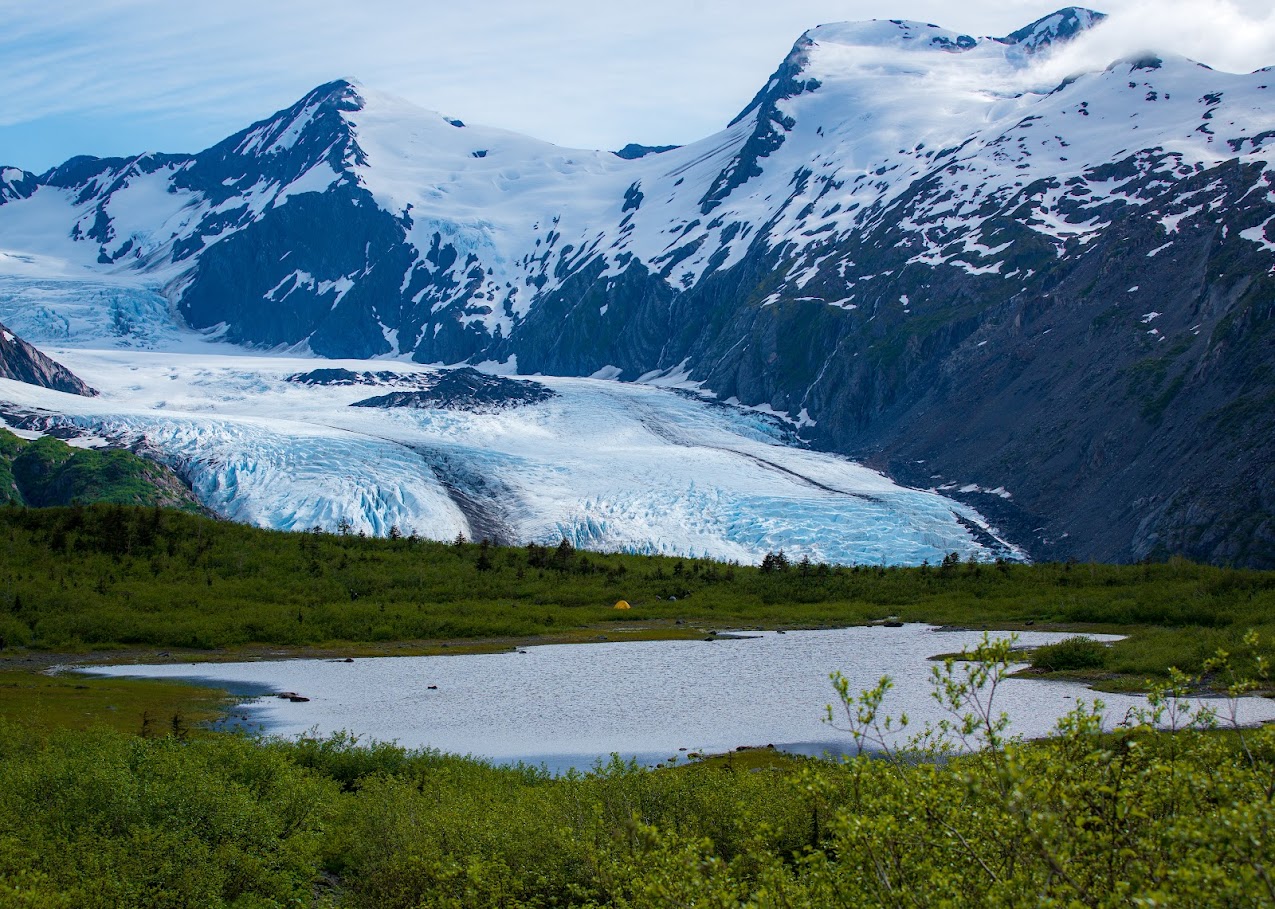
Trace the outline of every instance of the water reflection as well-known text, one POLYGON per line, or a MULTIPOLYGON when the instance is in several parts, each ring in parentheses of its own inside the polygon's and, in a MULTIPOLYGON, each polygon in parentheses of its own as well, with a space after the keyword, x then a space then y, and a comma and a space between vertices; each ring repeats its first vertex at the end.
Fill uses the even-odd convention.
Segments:
MULTIPOLYGON (((828 673, 840 669, 856 688, 871 687, 885 674, 895 679, 885 709, 892 714, 908 713, 914 729, 943 715, 930 693, 928 657, 977 645, 980 633, 911 625, 898 628, 869 627, 756 635, 741 639, 552 645, 499 654, 363 659, 350 662, 320 660, 106 667, 90 670, 100 674, 187 679, 243 691, 248 686, 301 694, 310 700, 296 703, 274 697, 255 698, 240 707, 250 726, 284 736, 347 730, 361 737, 432 748, 504 762, 543 763, 552 770, 588 769, 614 752, 648 765, 693 753, 715 753, 770 744, 800 753, 853 751, 851 738, 822 722, 824 707, 834 699, 828 673)), ((1082 699, 1102 698, 1115 721, 1146 701, 1127 695, 1098 695, 1078 684, 1017 678, 1000 687, 996 704, 1013 718, 1013 732, 1029 737, 1049 734, 1056 720, 1082 699)), ((1246 721, 1275 720, 1275 703, 1249 698, 1242 713, 1246 721)), ((1019 636, 1022 645, 1053 643, 1067 635, 1030 631, 1019 636)))

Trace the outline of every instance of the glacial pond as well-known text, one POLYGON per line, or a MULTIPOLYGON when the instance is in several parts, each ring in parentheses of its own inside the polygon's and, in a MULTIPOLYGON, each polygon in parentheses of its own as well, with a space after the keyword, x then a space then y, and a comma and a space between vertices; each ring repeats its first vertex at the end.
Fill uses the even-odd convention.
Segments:
MULTIPOLYGON (((825 706, 835 699, 828 674, 840 669, 855 690, 873 686, 885 674, 895 681, 884 708, 891 714, 908 713, 912 731, 944 715, 931 695, 931 656, 975 647, 982 634, 914 624, 896 628, 862 627, 835 630, 740 633, 740 637, 701 641, 662 641, 535 646, 499 654, 333 660, 298 660, 97 667, 83 671, 102 675, 191 680, 250 697, 233 710, 243 725, 272 735, 289 736, 345 730, 365 740, 389 740, 507 763, 522 761, 558 771, 589 768, 614 752, 649 765, 692 752, 713 753, 766 744, 807 755, 852 751, 852 738, 823 722, 825 706), (292 691, 309 700, 293 702, 274 695, 292 691)), ((1146 700, 1135 696, 1096 693, 1077 683, 1011 678, 997 690, 996 705, 1011 716, 1014 732, 1030 738, 1049 734, 1058 718, 1082 700, 1102 699, 1111 726, 1146 700)), ((1242 722, 1275 721, 1275 701, 1252 698, 1242 702, 1242 722)), ((1068 635, 1027 631, 1018 636, 1021 647, 1052 643, 1068 635)))

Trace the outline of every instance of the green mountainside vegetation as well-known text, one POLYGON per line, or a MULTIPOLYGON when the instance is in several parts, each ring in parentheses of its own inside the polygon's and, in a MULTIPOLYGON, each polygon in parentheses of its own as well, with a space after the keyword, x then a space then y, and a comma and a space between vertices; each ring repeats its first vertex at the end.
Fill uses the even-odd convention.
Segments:
POLYGON ((124 450, 86 449, 73 447, 51 436, 44 436, 32 441, 24 440, 8 430, 0 429, 0 504, 55 506, 77 503, 113 503, 125 505, 157 505, 197 511, 201 508, 193 495, 171 471, 161 465, 124 450))

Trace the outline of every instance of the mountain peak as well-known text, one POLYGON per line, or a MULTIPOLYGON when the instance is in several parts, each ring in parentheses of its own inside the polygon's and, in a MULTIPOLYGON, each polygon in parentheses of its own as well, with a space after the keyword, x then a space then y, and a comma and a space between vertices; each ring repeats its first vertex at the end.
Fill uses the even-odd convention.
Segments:
POLYGON ((341 115, 362 110, 364 106, 358 83, 345 79, 340 79, 317 86, 292 105, 253 125, 222 143, 238 155, 276 156, 302 149, 304 157, 313 159, 316 155, 323 156, 336 147, 338 160, 342 157, 345 145, 350 139, 349 128, 341 115))
POLYGON ((363 103, 360 94, 363 86, 357 80, 341 78, 320 85, 308 92, 294 107, 306 108, 315 105, 328 105, 340 110, 351 111, 361 109, 363 103))
POLYGON ((1002 43, 1016 45, 1031 53, 1037 53, 1054 45, 1067 42, 1105 20, 1107 14, 1079 7, 1066 7, 1036 21, 1000 39, 1002 43))
POLYGON ((0 204, 13 200, 27 198, 34 191, 38 184, 37 176, 22 169, 10 167, 0 167, 0 204))
POLYGON ((1080 7, 1066 7, 1033 22, 1002 38, 984 39, 946 29, 936 24, 902 19, 879 19, 823 24, 805 32, 796 44, 790 59, 812 45, 842 45, 852 47, 872 47, 898 50, 960 52, 969 51, 988 39, 1003 45, 1014 45, 1030 55, 1072 39, 1106 19, 1106 14, 1080 7))
POLYGON ((928 50, 961 51, 970 49, 978 43, 974 37, 948 30, 934 24, 902 19, 876 19, 820 25, 806 32, 801 40, 818 44, 838 44, 859 47, 884 47, 908 50, 928 50))

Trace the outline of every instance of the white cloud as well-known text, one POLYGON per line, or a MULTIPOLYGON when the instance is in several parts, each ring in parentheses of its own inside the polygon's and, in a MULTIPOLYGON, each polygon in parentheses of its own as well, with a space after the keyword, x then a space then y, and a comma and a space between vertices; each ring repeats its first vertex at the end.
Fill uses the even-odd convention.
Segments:
POLYGON ((1044 69, 1047 74, 1061 78, 1073 73, 1103 68, 1115 60, 1144 52, 1173 53, 1232 72, 1249 72, 1275 63, 1275 9, 1258 10, 1255 3, 1245 7, 1231 0, 1131 0, 1113 11, 1107 20, 1051 57, 1044 69))

